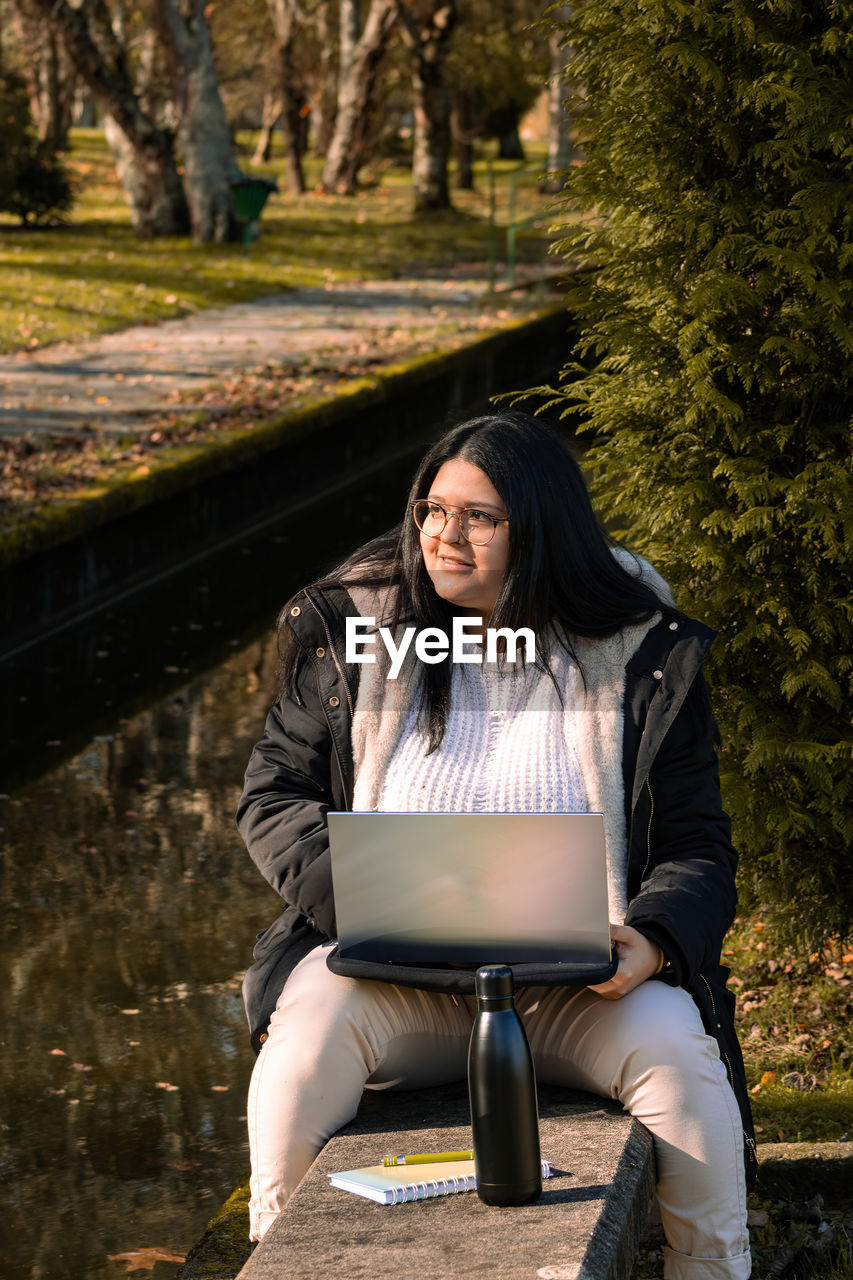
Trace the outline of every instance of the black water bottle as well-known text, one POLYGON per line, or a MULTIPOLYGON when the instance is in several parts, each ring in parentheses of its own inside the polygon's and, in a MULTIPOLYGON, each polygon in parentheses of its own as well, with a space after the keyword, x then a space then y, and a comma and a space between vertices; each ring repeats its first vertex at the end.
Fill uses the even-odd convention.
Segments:
POLYGON ((477 1189, 480 1199, 491 1205, 517 1205, 533 1201, 542 1191, 538 1116, 534 1066, 525 1031, 513 1003, 513 974, 508 965, 484 965, 475 974, 478 1009, 472 1030, 468 1058, 468 1081, 477 1189))

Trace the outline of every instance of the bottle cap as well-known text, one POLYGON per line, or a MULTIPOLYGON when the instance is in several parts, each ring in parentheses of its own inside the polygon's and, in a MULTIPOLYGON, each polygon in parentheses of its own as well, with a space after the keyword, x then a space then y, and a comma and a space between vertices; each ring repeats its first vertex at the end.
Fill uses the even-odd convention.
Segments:
POLYGON ((509 966, 501 964, 492 964, 482 966, 477 970, 475 982, 477 998, 510 1000, 513 995, 513 975, 509 966))

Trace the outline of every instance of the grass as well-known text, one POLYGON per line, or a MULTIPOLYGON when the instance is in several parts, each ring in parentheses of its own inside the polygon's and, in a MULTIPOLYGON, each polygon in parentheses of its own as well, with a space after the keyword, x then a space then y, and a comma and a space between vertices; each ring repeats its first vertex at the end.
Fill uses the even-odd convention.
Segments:
MULTIPOLYGON (((483 270, 492 244, 499 259, 504 255, 504 233, 489 233, 489 188, 484 158, 475 167, 475 191, 453 193, 454 210, 414 217, 409 172, 390 167, 377 182, 351 198, 281 193, 272 195, 262 215, 260 238, 246 255, 241 245, 195 245, 187 238, 160 239, 142 244, 136 239, 103 133, 96 129, 74 129, 66 159, 77 189, 77 203, 65 228, 25 229, 6 224, 0 227, 0 351, 32 349, 61 340, 77 341, 111 330, 268 295, 294 287, 321 286, 328 282, 483 270)), ((552 198, 538 194, 535 172, 518 181, 517 221, 542 212, 544 225, 519 232, 519 261, 542 261, 547 248, 547 211, 552 198)), ((506 225, 510 204, 510 176, 517 163, 496 161, 496 223, 506 225)), ((251 172, 276 178, 281 163, 274 153, 271 163, 251 172)), ((317 180, 320 162, 310 156, 305 164, 309 185, 317 180)), ((532 152, 529 164, 545 167, 541 152, 532 152)))
MULTIPOLYGON (((494 209, 485 159, 476 166, 475 191, 454 193, 454 209, 430 216, 413 216, 409 172, 392 168, 352 198, 281 194, 272 196, 261 220, 262 235, 246 255, 241 245, 195 245, 187 238, 140 243, 134 235, 106 143, 100 130, 73 129, 68 163, 78 187, 78 200, 67 227, 46 230, 0 227, 0 351, 35 350, 59 340, 81 340, 134 324, 155 323, 200 309, 227 305, 297 288, 357 280, 428 276, 457 281, 485 271, 491 256, 501 257, 511 205, 518 220, 542 213, 542 225, 524 229, 519 238, 518 261, 545 263, 549 198, 538 193, 537 176, 541 155, 521 177, 515 162, 494 162, 494 209)), ((244 369, 241 376, 194 393, 174 393, 174 409, 152 416, 142 431, 109 430, 98 419, 94 400, 92 419, 72 432, 30 435, 23 429, 0 440, 0 521, 9 527, 93 484, 117 483, 129 474, 155 466, 165 445, 199 447, 231 430, 246 430, 357 378, 438 350, 448 349, 506 321, 510 298, 495 295, 450 316, 438 307, 432 324, 352 335, 341 349, 319 349, 290 363, 244 369)), ((305 164, 309 184, 319 177, 319 162, 310 156, 305 164)), ((278 166, 275 158, 257 172, 272 175, 278 166)), ((242 137, 246 150, 254 139, 242 137)))
POLYGON ((726 941, 722 960, 733 968, 730 983, 738 998, 737 1019, 759 1141, 836 1141, 848 1135, 853 1115, 853 943, 840 941, 823 951, 808 954, 774 945, 767 937, 762 919, 755 917, 739 920, 726 941))

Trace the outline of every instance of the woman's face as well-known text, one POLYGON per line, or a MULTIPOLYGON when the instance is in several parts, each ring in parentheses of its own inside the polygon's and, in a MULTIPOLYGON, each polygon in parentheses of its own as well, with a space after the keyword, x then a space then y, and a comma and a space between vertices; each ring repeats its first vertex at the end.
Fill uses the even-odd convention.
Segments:
MULTIPOLYGON (((420 531, 420 544, 427 572, 438 595, 456 607, 459 613, 482 616, 487 623, 491 615, 505 575, 509 557, 508 523, 497 524, 491 541, 484 545, 474 545, 461 536, 458 519, 451 513, 441 534, 433 537, 420 531)), ((447 508, 480 510, 505 521, 507 512, 502 499, 483 471, 459 457, 445 462, 437 473, 426 497, 447 508)))

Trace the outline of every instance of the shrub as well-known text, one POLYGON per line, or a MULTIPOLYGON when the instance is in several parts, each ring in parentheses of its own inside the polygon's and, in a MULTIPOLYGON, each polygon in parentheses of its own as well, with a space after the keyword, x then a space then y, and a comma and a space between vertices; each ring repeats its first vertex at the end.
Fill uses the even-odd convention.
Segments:
POLYGON ((73 202, 71 183, 60 160, 46 145, 38 141, 33 127, 25 89, 17 77, 0 73, 0 126, 2 130, 2 143, 0 147, 0 209, 18 216, 24 222, 61 221, 73 202))
POLYGON ((576 100, 585 159, 569 176, 567 207, 587 215, 559 248, 575 264, 593 269, 576 276, 568 301, 583 331, 578 364, 567 366, 556 403, 594 437, 589 459, 606 512, 670 579, 681 606, 720 630, 707 670, 723 739, 721 779, 742 856, 741 895, 747 906, 769 900, 790 937, 802 930, 812 943, 851 926, 851 771, 851 585, 853 346, 853 3, 837 0, 578 0, 562 28, 568 50, 567 83, 584 86, 576 100))

